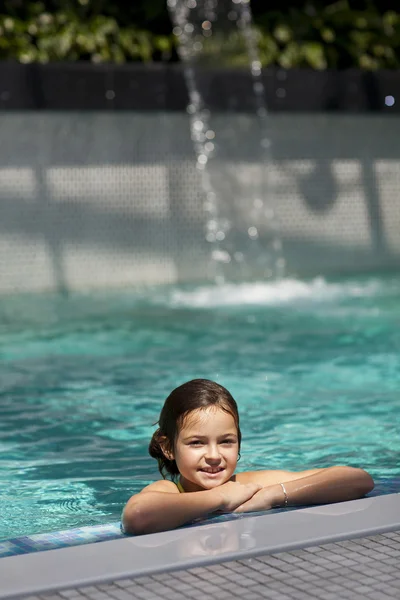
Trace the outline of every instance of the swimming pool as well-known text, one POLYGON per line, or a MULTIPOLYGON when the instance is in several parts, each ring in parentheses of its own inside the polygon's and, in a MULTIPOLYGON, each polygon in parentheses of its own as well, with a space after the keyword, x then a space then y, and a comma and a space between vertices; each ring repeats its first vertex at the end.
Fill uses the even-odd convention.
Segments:
POLYGON ((269 468, 302 469, 343 463, 366 468, 378 482, 376 494, 400 490, 399 436, 400 432, 400 276, 386 275, 331 280, 317 279, 306 281, 288 279, 273 283, 189 287, 161 287, 134 292, 76 295, 66 298, 51 296, 4 297, 0 302, 0 464, 0 539, 118 521, 125 500, 159 475, 155 463, 147 454, 147 445, 162 402, 174 386, 195 376, 215 379, 231 391, 239 404, 243 436, 241 468, 269 468))

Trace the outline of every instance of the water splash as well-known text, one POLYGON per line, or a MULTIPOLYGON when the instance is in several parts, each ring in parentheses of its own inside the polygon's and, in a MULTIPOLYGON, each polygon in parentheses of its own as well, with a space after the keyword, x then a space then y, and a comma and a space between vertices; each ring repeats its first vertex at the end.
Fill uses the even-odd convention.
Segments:
POLYGON ((226 283, 217 287, 211 285, 198 287, 193 290, 185 290, 175 289, 168 299, 164 298, 171 307, 204 308, 230 306, 269 306, 298 305, 301 301, 313 304, 335 302, 341 299, 350 298, 365 298, 374 296, 382 293, 382 286, 378 281, 372 280, 361 283, 354 282, 344 283, 328 282, 320 276, 308 282, 287 278, 273 282, 262 282, 235 284, 226 283))
POLYGON ((283 276, 285 267, 278 227, 274 211, 267 201, 269 150, 268 121, 262 72, 257 46, 257 35, 254 29, 248 0, 168 0, 168 6, 174 26, 173 30, 179 41, 179 53, 185 67, 184 71, 190 100, 187 110, 190 117, 191 134, 197 159, 196 167, 201 173, 204 195, 204 209, 206 217, 206 239, 211 245, 210 275, 218 283, 231 280, 277 279, 283 276), (222 111, 210 110, 210 98, 223 94, 222 111), (251 104, 251 114, 243 111, 238 94, 242 94, 246 92, 246 104, 251 104), (235 69, 221 87, 221 77, 225 76, 228 69, 235 69))

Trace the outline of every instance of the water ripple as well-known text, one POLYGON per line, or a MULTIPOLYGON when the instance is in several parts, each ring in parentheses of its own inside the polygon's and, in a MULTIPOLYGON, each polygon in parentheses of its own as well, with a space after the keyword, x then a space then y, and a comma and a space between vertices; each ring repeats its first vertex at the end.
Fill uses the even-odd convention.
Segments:
POLYGON ((52 297, 13 301, 0 300, 0 491, 0 538, 118 520, 122 506, 131 495, 159 476, 157 466, 147 453, 147 446, 164 399, 175 386, 192 377, 207 377, 218 381, 230 389, 240 406, 243 438, 241 469, 262 468, 300 469, 344 463, 366 468, 381 481, 399 481, 398 442, 400 434, 400 308, 398 302, 400 279, 365 278, 344 283, 317 281, 205 289, 171 288, 135 295, 73 297, 67 302, 52 297))

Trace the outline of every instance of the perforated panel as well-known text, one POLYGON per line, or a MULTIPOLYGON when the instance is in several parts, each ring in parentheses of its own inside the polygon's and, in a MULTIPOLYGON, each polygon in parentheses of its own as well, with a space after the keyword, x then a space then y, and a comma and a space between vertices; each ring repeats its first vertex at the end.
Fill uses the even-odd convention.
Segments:
MULTIPOLYGON (((210 244, 205 240, 207 218, 203 209, 204 196, 203 175, 196 167, 188 115, 176 113, 10 113, 0 115, 0 291, 99 288, 149 283, 201 280, 209 275, 210 244)), ((215 188, 221 192, 221 205, 227 207, 232 226, 233 252, 240 251, 251 227, 257 224, 261 254, 278 248, 277 240, 281 239, 289 271, 323 274, 333 271, 354 271, 398 265, 400 252, 400 151, 397 138, 398 118, 351 115, 309 115, 277 114, 270 117, 271 161, 261 163, 256 120, 253 116, 236 113, 216 115, 213 124, 228 138, 216 140, 215 158, 209 161, 215 188), (252 215, 249 198, 254 196, 256 187, 268 208, 262 221, 252 215), (268 209, 276 213, 279 230, 271 233, 268 209), (247 143, 240 144, 241 135, 247 143)))

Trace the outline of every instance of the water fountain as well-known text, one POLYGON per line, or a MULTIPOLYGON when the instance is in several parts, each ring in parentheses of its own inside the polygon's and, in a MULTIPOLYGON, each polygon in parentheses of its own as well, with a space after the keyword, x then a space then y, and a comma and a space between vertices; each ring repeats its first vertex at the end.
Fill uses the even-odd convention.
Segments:
POLYGON ((285 266, 276 218, 268 196, 268 167, 270 156, 270 141, 268 135, 268 117, 265 100, 265 92, 257 45, 257 34, 253 26, 249 0, 166 0, 179 44, 178 49, 183 65, 190 100, 187 109, 190 116, 191 134, 197 159, 196 167, 201 173, 204 195, 204 209, 206 217, 206 239, 211 244, 210 261, 211 276, 218 283, 237 280, 276 279, 283 275, 285 266), (242 102, 245 97, 245 107, 242 102))

